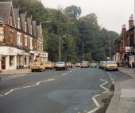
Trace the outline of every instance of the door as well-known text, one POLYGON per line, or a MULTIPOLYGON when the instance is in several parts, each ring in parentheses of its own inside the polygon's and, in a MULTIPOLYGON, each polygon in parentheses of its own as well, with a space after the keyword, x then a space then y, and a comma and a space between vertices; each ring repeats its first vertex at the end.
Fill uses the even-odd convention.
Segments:
POLYGON ((2 70, 6 69, 6 58, 4 57, 2 57, 1 62, 1 66, 2 70))

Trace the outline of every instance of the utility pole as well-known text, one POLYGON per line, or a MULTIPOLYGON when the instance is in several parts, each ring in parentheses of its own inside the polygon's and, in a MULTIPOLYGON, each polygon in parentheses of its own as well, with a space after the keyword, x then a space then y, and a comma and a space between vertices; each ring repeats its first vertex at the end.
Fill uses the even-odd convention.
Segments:
MULTIPOLYGON (((134 45, 133 49, 134 55, 134 63, 135 61, 135 0, 134 1, 134 45)), ((134 72, 135 74, 135 69, 134 72)))
POLYGON ((108 35, 108 56, 107 60, 112 60, 112 49, 111 38, 109 34, 108 35))
POLYGON ((58 52, 58 60, 61 61, 62 55, 62 40, 61 36, 60 23, 60 14, 61 10, 59 9, 58 9, 58 25, 57 29, 58 33, 58 41, 59 39, 58 43, 59 41, 58 52))
POLYGON ((82 42, 82 61, 84 61, 84 39, 82 42))
POLYGON ((135 52, 135 0, 134 1, 134 54, 135 52))
POLYGON ((112 46, 110 36, 109 37, 109 52, 110 60, 112 60, 112 46))
POLYGON ((61 61, 61 59, 62 53, 61 55, 62 51, 61 53, 62 49, 62 43, 61 36, 59 36, 59 53, 58 51, 59 57, 59 61, 61 61))

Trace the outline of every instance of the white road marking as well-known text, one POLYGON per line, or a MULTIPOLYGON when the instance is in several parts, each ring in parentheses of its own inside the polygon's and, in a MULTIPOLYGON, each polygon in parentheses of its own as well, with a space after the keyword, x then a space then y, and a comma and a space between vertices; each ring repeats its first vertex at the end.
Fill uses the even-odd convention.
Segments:
POLYGON ((98 94, 94 96, 93 95, 92 99, 94 102, 96 106, 97 107, 87 113, 94 113, 95 112, 101 107, 96 98, 100 96, 102 94, 98 94))
POLYGON ((11 75, 6 78, 1 78, 4 80, 10 80, 16 78, 23 77, 27 75, 28 74, 22 74, 18 75, 11 75))
POLYGON ((32 86, 24 86, 23 88, 25 89, 26 88, 30 88, 32 86))
POLYGON ((62 76, 66 76, 67 74, 68 73, 63 73, 62 76))
POLYGON ((115 84, 115 81, 109 72, 107 72, 108 75, 113 84, 115 84))
POLYGON ((31 85, 25 86, 18 88, 11 89, 2 95, 1 93, 0 96, 6 96, 14 92, 15 91, 23 89, 31 88, 41 85, 39 84, 50 82, 56 80, 52 78, 50 79, 49 79, 41 81, 36 82, 36 83, 31 85))
POLYGON ((65 76, 72 72, 72 70, 69 71, 64 73, 63 72, 62 76, 65 76))
MULTIPOLYGON (((93 95, 92 99, 96 106, 97 107, 92 110, 87 113, 93 113, 100 109, 101 105, 99 103, 96 98, 102 95, 100 94, 98 94, 94 96, 93 95)), ((109 83, 107 82, 109 81, 107 81, 103 79, 99 79, 104 82, 101 84, 100 85, 101 88, 105 90, 103 93, 105 93, 109 92, 109 89, 103 86, 109 83)))
POLYGON ((109 91, 109 89, 105 87, 104 87, 107 83, 108 85, 108 81, 107 81, 103 79, 99 79, 104 82, 104 83, 99 86, 106 91, 102 92, 104 93, 108 93, 109 91))
POLYGON ((15 90, 13 89, 10 90, 4 94, 5 96, 13 92, 15 90))

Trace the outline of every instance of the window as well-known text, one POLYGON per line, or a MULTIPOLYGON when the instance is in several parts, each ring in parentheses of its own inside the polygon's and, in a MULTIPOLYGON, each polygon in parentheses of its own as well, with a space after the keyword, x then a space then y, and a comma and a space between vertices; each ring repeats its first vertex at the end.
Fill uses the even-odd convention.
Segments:
POLYGON ((18 18, 18 21, 17 26, 18 24, 17 28, 20 29, 20 18, 18 18))
POLYGON ((32 37, 30 37, 30 48, 32 51, 33 47, 33 46, 32 42, 32 40, 33 42, 32 37))
POLYGON ((27 46, 27 36, 25 34, 25 46, 27 46))
POLYGON ((0 27, 0 41, 3 41, 4 37, 4 34, 3 27, 0 27))
POLYGON ((20 46, 22 45, 21 40, 21 33, 17 33, 17 45, 20 46))
POLYGON ((9 65, 12 66, 14 65, 14 56, 9 56, 9 65))
POLYGON ((27 23, 25 21, 24 25, 25 23, 25 32, 27 32, 27 23))

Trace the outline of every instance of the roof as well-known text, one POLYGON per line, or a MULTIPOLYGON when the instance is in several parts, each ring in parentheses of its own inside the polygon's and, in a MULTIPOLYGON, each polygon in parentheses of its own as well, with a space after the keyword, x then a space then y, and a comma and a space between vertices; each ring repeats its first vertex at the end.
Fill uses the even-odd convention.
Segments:
POLYGON ((34 19, 32 22, 32 30, 34 37, 37 37, 37 23, 34 19))
POLYGON ((18 19, 20 15, 19 14, 19 8, 14 8, 14 12, 15 20, 16 27, 18 27, 18 19))
POLYGON ((21 22, 21 26, 23 31, 26 31, 26 14, 27 16, 26 11, 25 13, 21 13, 20 16, 21 22))
POLYGON ((32 33, 32 15, 31 17, 27 17, 27 23, 28 31, 31 35, 32 33))
POLYGON ((3 18, 4 18, 4 22, 8 22, 9 17, 11 9, 13 6, 12 7, 12 2, 11 1, 9 2, 0 2, 0 17, 3 18))

